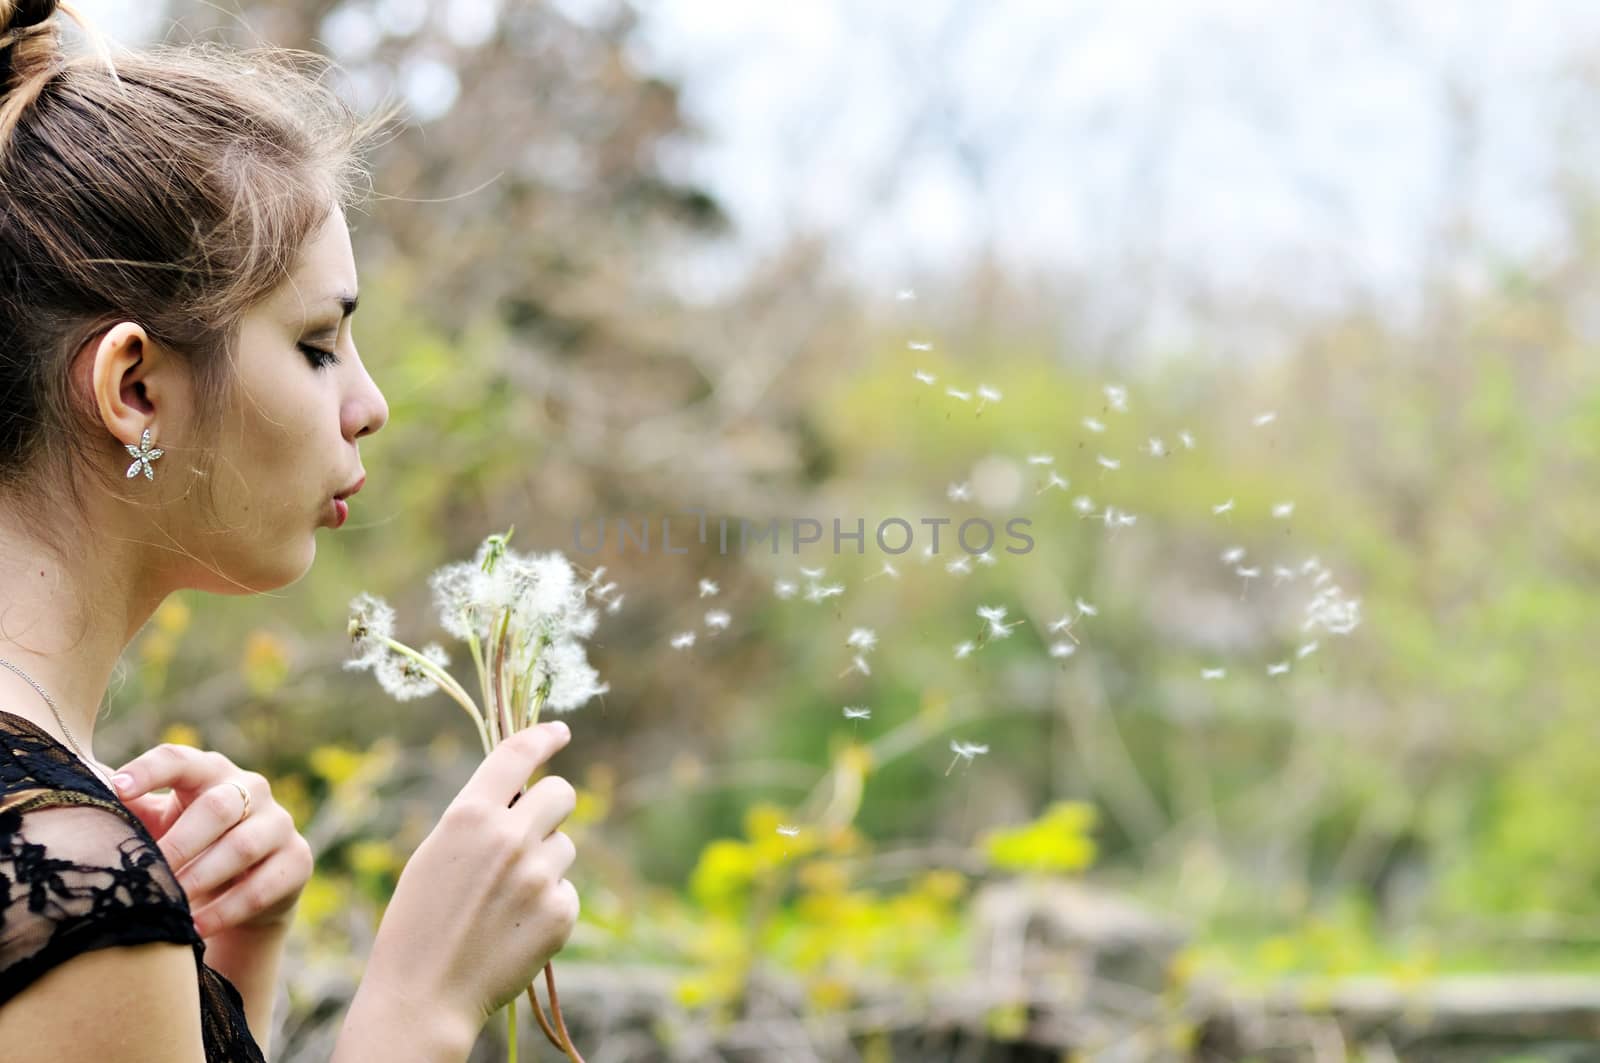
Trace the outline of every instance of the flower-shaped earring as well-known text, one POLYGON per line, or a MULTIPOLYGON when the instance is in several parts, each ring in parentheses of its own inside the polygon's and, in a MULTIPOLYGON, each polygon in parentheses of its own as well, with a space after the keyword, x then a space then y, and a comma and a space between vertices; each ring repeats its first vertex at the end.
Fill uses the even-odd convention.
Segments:
POLYGON ((150 449, 151 429, 146 427, 143 432, 140 446, 126 445, 126 450, 136 458, 127 469, 126 477, 132 478, 142 470, 147 479, 153 480, 153 472, 151 462, 162 456, 163 452, 160 448, 150 449))

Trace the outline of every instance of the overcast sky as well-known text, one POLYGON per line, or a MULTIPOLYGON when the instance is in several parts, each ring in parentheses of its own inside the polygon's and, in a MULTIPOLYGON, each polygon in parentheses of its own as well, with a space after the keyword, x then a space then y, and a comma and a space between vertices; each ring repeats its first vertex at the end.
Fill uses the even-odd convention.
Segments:
MULTIPOLYGON (((889 291, 910 268, 954 263, 986 242, 1016 260, 1094 267, 1149 254, 1233 288, 1290 284, 1313 296, 1353 282, 1403 301, 1446 197, 1465 197, 1492 244, 1523 255, 1563 240, 1546 188, 1564 120, 1600 109, 1600 99, 1576 95, 1564 64, 1600 52, 1600 4, 1569 0, 1493 4, 1448 0, 1122 0, 1117 4, 1052 0, 831 0, 742 4, 673 0, 646 4, 640 60, 680 79, 710 142, 674 163, 713 187, 741 223, 743 256, 760 254, 802 226, 833 232, 847 266, 889 291), (1481 104, 1475 168, 1458 170, 1445 94, 1452 82, 1481 104)), ((463 34, 492 14, 497 0, 457 0, 447 8, 417 0, 359 0, 375 26, 410 24, 448 9, 463 34)), ((129 39, 145 31, 130 0, 92 0, 84 6, 129 39)), ((418 101, 446 99, 437 69, 411 74, 418 101)), ((574 17, 585 18, 594 0, 558 0, 574 17)), ((331 39, 353 41, 360 20, 348 17, 331 39)))

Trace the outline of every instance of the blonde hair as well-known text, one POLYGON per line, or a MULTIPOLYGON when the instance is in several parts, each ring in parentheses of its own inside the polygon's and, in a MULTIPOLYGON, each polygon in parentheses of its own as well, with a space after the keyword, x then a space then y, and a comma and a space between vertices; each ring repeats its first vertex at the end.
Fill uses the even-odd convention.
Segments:
MULTIPOLYGON (((214 439, 233 392, 234 345, 242 315, 286 280, 305 241, 335 206, 354 207, 368 175, 360 160, 363 148, 394 114, 393 107, 363 120, 319 79, 331 63, 315 53, 272 47, 237 49, 206 42, 116 51, 69 0, 0 0, 0 496, 42 543, 62 544, 61 512, 86 520, 83 483, 121 481, 126 458, 68 372, 82 346, 124 319, 140 323, 152 340, 173 351, 193 373, 198 439, 214 439), (97 54, 69 57, 62 52, 57 9, 83 28, 97 54)), ((208 452, 166 467, 193 465, 209 487, 208 452)))

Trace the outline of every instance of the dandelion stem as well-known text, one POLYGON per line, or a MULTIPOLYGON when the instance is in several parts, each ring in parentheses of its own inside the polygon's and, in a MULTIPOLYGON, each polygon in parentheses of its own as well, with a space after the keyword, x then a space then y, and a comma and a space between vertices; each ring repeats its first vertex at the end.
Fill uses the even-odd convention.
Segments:
POLYGON ((481 712, 467 693, 452 676, 434 662, 403 643, 391 638, 383 638, 384 643, 391 649, 409 658, 438 683, 441 688, 462 706, 473 720, 479 732, 486 753, 492 749, 481 712))

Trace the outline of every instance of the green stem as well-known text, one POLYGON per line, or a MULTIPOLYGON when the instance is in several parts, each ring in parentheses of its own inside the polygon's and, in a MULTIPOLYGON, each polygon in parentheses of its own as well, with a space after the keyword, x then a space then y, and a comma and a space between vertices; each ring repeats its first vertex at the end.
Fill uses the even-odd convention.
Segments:
POLYGON ((443 690, 459 703, 473 720, 478 730, 486 753, 492 749, 481 712, 467 693, 451 675, 425 656, 408 646, 391 638, 384 638, 384 643, 391 649, 409 658, 438 683, 443 690))
POLYGON ((508 1063, 517 1063, 517 1019, 515 998, 507 1008, 508 1040, 508 1063))

